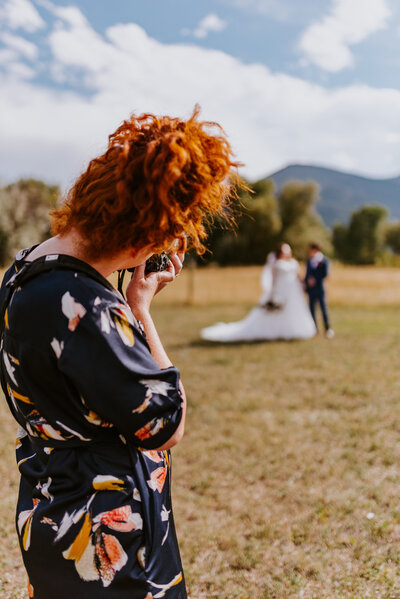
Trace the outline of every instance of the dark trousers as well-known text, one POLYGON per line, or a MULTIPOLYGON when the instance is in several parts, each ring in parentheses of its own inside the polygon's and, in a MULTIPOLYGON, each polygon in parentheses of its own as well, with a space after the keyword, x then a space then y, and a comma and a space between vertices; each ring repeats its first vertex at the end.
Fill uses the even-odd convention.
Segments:
POLYGON ((315 309, 316 304, 319 303, 323 318, 325 329, 326 330, 330 329, 329 317, 327 308, 325 300, 325 296, 324 292, 319 294, 308 294, 309 298, 309 305, 311 314, 314 321, 318 329, 316 318, 315 309))

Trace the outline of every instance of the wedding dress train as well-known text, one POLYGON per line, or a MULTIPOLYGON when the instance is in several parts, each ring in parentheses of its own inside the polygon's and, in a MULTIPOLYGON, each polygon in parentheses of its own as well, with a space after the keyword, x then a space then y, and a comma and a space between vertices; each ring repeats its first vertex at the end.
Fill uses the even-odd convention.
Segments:
POLYGON ((245 318, 237 322, 225 323, 221 322, 201 330, 201 337, 206 340, 218 342, 229 342, 259 340, 287 339, 305 339, 313 337, 316 333, 316 328, 305 299, 302 287, 298 277, 299 264, 295 259, 278 259, 273 262, 270 255, 263 270, 261 281, 263 289, 263 293, 260 299, 260 305, 252 309, 245 318), (269 301, 274 303, 277 309, 271 311, 263 306, 269 301))

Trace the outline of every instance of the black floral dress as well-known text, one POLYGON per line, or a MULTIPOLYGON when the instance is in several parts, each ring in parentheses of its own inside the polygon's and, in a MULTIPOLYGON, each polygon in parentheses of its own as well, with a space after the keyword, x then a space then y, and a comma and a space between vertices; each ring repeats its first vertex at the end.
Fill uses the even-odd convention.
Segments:
MULTIPOLYGON (((179 372, 173 367, 161 370, 150 354, 145 337, 126 302, 106 281, 96 280, 79 270, 80 260, 75 260, 76 270, 50 270, 35 277, 14 291, 4 316, 4 331, 1 352, 2 381, 11 411, 20 425, 16 448, 21 480, 16 519, 21 549, 29 580, 29 596, 35 599, 159 599, 183 599, 187 597, 173 519, 170 492, 171 458, 169 451, 157 451, 177 429, 182 415, 182 400, 179 387, 179 372)), ((0 300, 4 302, 4 286, 25 264, 26 251, 21 253, 4 277, 0 300)))

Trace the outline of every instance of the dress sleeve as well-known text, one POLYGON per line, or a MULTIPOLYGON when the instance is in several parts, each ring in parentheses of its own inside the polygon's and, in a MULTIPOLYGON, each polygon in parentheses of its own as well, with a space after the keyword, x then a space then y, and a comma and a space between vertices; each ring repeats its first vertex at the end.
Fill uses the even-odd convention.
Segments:
POLYGON ((133 324, 133 316, 128 307, 122 304, 106 305, 101 302, 91 310, 86 312, 77 322, 72 324, 68 338, 63 345, 58 362, 59 368, 77 390, 84 405, 106 422, 114 425, 124 437, 138 447, 146 449, 155 449, 166 443, 178 428, 182 415, 182 398, 179 385, 179 371, 175 368, 160 369, 151 354, 144 337, 133 324))

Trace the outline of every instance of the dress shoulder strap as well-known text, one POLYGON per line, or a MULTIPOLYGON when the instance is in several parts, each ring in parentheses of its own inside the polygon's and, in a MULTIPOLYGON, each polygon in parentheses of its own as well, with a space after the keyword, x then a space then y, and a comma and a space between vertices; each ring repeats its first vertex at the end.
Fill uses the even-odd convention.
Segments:
POLYGON ((2 338, 4 329, 4 319, 7 308, 10 302, 15 289, 21 287, 29 281, 44 273, 54 270, 71 270, 82 273, 99 283, 111 291, 116 291, 112 284, 95 269, 83 261, 68 255, 62 254, 49 254, 32 261, 24 261, 18 269, 9 279, 4 285, 5 291, 0 309, 0 339, 2 338))

